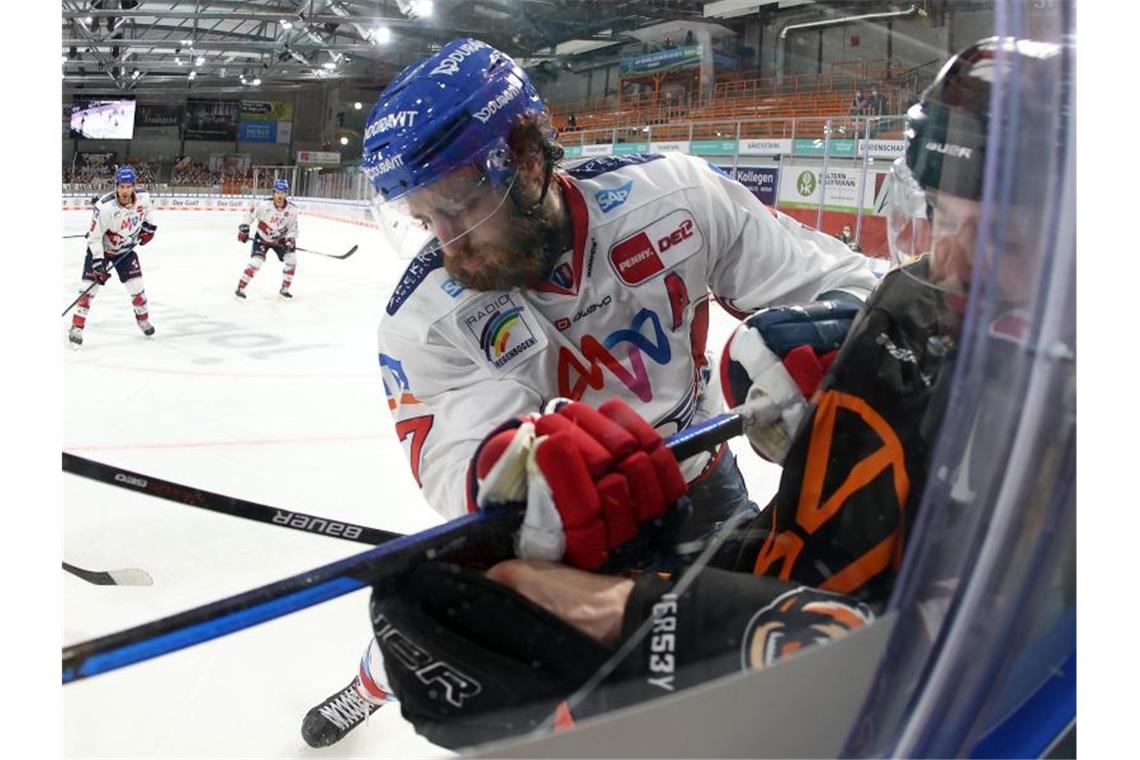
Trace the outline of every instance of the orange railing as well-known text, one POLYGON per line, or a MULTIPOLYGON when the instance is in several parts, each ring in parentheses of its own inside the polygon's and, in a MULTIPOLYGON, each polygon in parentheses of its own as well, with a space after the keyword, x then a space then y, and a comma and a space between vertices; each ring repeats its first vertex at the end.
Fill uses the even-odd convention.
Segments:
POLYGON ((887 112, 901 111, 900 97, 891 89, 891 83, 905 71, 897 67, 874 66, 864 62, 852 70, 840 67, 839 71, 818 75, 767 76, 717 83, 709 97, 698 97, 693 93, 645 92, 629 95, 611 95, 551 108, 555 125, 560 131, 568 131, 568 117, 572 112, 575 117, 574 129, 602 129, 634 124, 666 124, 675 122, 769 117, 784 118, 839 115, 848 113, 856 86, 867 92, 874 85, 880 86, 887 101, 887 112))

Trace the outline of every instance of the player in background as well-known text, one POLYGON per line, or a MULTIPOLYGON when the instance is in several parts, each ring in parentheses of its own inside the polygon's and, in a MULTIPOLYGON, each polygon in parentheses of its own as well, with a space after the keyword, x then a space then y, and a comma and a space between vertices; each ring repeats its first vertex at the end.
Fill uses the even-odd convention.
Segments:
MULTIPOLYGON (((604 524, 607 549, 612 527, 656 514, 606 497, 620 478, 635 492, 677 497, 676 465, 639 473, 622 465, 642 451, 652 457, 661 444, 630 411, 608 400, 596 411, 579 403, 537 418, 521 490, 507 489, 504 500, 526 503, 525 524, 558 524, 564 550, 558 564, 520 540, 520 557, 481 572, 442 563, 428 563, 373 595, 372 616, 380 651, 367 665, 418 732, 433 742, 455 748, 526 732, 558 713, 562 723, 687 687, 745 668, 759 668, 868 624, 887 601, 929 474, 929 460, 949 403, 964 319, 985 320, 975 334, 986 344, 973 371, 982 373, 975 428, 956 473, 936 475, 954 482, 933 521, 946 525, 989 505, 988 475, 1005 466, 1021 408, 1016 397, 1036 365, 1027 360, 1041 351, 1032 339, 1035 280, 1047 267, 1054 231, 1047 222, 1054 192, 1048 180, 1061 164, 1058 123, 1071 107, 1072 48, 1042 42, 994 38, 977 42, 950 60, 907 115, 905 156, 894 164, 888 214, 892 259, 901 266, 886 276, 847 331, 842 309, 811 304, 762 310, 737 327, 722 356, 722 375, 730 401, 763 396, 784 409, 799 409, 790 440, 763 434, 749 437, 756 449, 785 463, 779 490, 767 512, 733 533, 712 562, 683 592, 674 593, 678 577, 598 575, 593 527, 604 524), (653 629, 572 715, 557 712, 560 701, 578 689, 654 613, 653 629), (983 191, 989 134, 1017 135, 1016 144, 1004 143, 994 190, 983 191), (994 82, 1017 80, 1024 103, 990 117, 994 82), (987 228, 982 197, 997 206, 996 217, 987 228), (591 438, 598 444, 593 455, 569 438, 591 438), (559 522, 540 509, 552 494, 559 522), (972 290, 987 300, 981 308, 968 302, 972 290), (807 370, 830 364, 825 377, 807 370), (572 462, 580 450, 591 467, 572 462)), ((1074 356, 1075 334, 1055 346, 1057 357, 1074 356)), ((1056 413, 1076 414, 1071 384, 1056 413)), ((493 462, 479 495, 497 480, 493 462)), ((509 446, 491 459, 515 457, 509 446)), ((1061 461, 1034 465, 1061 469, 1061 461)))
MULTIPOLYGON (((764 206, 747 188, 695 156, 676 153, 597 158, 566 169, 545 106, 522 70, 509 56, 476 39, 457 39, 430 58, 407 68, 383 91, 368 120, 362 165, 386 213, 408 216, 435 236, 414 260, 395 289, 379 328, 380 365, 396 427, 429 504, 446 518, 477 510, 488 492, 525 486, 526 461, 547 422, 538 422, 547 403, 562 396, 593 405, 619 398, 642 422, 638 429, 642 442, 673 433, 723 410, 706 353, 709 300, 714 297, 740 318, 773 304, 809 302, 817 298, 858 305, 877 283, 865 259, 834 239, 764 206)), ((734 459, 726 446, 687 460, 668 493, 687 490, 694 516, 678 528, 682 554, 694 553, 723 520, 740 510, 754 510, 734 459)), ((355 682, 310 712, 302 729, 307 742, 317 747, 337 741, 387 697, 374 663, 375 640, 355 682)), ((659 515, 666 501, 653 480, 653 467, 669 469, 667 453, 660 449, 629 462, 648 491, 606 492, 608 510, 621 511, 640 498, 659 515)), ((562 556, 557 501, 568 493, 551 482, 541 488, 543 508, 523 539, 553 560, 562 556)), ((597 521, 588 521, 592 559, 608 543, 597 521)), ((624 520, 609 537, 630 536, 635 524, 624 520)))
POLYGON ((77 347, 83 344, 83 333, 91 304, 101 287, 109 280, 112 266, 130 295, 138 327, 148 337, 153 336, 155 329, 149 320, 147 301, 143 284, 141 268, 135 248, 150 242, 156 231, 152 207, 148 195, 135 191, 137 177, 133 167, 125 166, 118 169, 115 175, 115 190, 99 198, 94 205, 91 226, 87 234, 88 254, 85 259, 83 279, 97 283, 90 292, 80 298, 73 314, 69 337, 72 346, 77 347))
POLYGON ((238 298, 246 299, 245 288, 266 260, 267 249, 272 249, 283 264, 283 279, 279 294, 285 298, 293 298, 289 291, 296 269, 295 243, 298 232, 298 207, 288 200, 288 184, 283 178, 274 182, 272 197, 253 202, 243 222, 239 227, 238 242, 248 242, 252 223, 256 226, 249 261, 239 281, 235 294, 238 298))

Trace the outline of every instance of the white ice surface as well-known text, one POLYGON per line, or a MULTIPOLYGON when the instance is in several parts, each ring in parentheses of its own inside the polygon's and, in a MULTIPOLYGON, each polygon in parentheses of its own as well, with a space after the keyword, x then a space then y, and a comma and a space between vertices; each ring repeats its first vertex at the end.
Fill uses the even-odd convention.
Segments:
MULTIPOLYGON (((64 450, 154 476, 257 502, 399 532, 418 531, 439 522, 422 500, 393 431, 378 370, 375 334, 380 315, 408 260, 384 247, 374 229, 305 216, 298 244, 338 254, 359 243, 356 255, 342 262, 300 253, 291 302, 278 298, 281 266, 271 253, 241 302, 232 296, 249 251, 235 240, 240 214, 170 211, 161 214, 155 241, 139 250, 155 336, 147 340, 136 328, 127 292, 114 276, 95 298, 81 350, 66 349, 66 319, 61 325, 65 394, 64 450)), ((384 707, 338 745, 318 751, 305 746, 298 731, 304 712, 349 682, 371 634, 364 590, 242 632, 64 687, 64 752, 67 757, 418 757, 449 754, 418 737, 393 706, 384 707)), ((145 568, 155 579, 151 587, 99 587, 63 574, 63 645, 75 643, 232 595, 362 551, 367 546, 229 517, 63 474, 64 559, 87 569, 145 568)), ((754 499, 763 505, 774 492, 779 473, 738 440, 733 443, 754 499)), ((62 309, 79 294, 84 240, 63 240, 62 309)), ((714 305, 708 346, 722 346, 735 321, 714 305)), ((82 232, 90 218, 86 212, 64 212, 64 234, 82 232)))

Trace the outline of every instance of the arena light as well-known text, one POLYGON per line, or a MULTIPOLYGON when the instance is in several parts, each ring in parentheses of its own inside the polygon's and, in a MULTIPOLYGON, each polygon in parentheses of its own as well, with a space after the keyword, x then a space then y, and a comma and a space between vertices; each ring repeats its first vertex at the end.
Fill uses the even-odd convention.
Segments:
POLYGON ((195 60, 195 66, 200 66, 204 64, 205 60, 204 56, 198 56, 195 60))
POLYGON ((175 57, 175 61, 178 66, 183 66, 184 64, 183 60, 179 57, 175 57))
POLYGON ((285 19, 280 20, 280 26, 284 29, 288 30, 292 28, 292 23, 285 19))
POLYGON ((347 137, 342 136, 339 141, 342 146, 347 146, 349 141, 347 137))
POLYGON ((260 86, 262 81, 260 78, 256 78, 252 80, 252 85, 255 86, 260 86))
POLYGON ((336 67, 336 63, 331 61, 322 64, 322 67, 327 70, 334 70, 336 67))
MULTIPOLYGON (((354 109, 357 110, 361 110, 362 108, 362 103, 358 101, 354 103, 354 109)), ((66 61, 66 57, 64 60, 66 61)))
POLYGON ((381 45, 389 43, 391 39, 391 30, 385 26, 378 26, 372 30, 372 38, 375 44, 381 45))
POLYGON ((419 18, 427 18, 432 16, 434 11, 434 3, 430 0, 413 0, 410 4, 413 16, 419 18))
POLYGON ((193 80, 196 78, 197 72, 193 70, 191 70, 188 75, 189 80, 193 80))

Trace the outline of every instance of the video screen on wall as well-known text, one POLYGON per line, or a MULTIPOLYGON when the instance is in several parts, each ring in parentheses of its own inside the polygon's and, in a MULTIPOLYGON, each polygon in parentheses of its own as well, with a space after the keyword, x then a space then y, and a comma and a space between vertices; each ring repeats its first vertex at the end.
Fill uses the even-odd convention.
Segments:
POLYGON ((70 133, 73 138, 90 139, 132 139, 133 135, 136 104, 135 100, 115 99, 76 102, 71 106, 70 117, 70 133))

